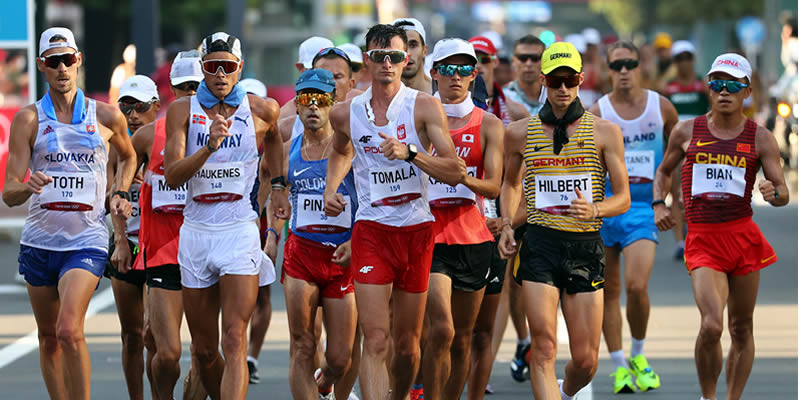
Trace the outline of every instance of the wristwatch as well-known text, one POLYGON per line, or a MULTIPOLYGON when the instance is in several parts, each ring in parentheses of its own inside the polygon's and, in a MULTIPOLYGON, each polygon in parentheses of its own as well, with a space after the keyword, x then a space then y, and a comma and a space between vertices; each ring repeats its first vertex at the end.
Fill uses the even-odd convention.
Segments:
POLYGON ((408 156, 405 160, 405 161, 410 162, 412 162, 416 156, 418 152, 417 146, 414 144, 408 144, 407 147, 409 155, 408 156))
POLYGON ((219 150, 219 147, 215 148, 210 145, 210 143, 209 141, 206 145, 207 150, 211 153, 213 153, 219 150))
POLYGON ((281 176, 276 177, 271 179, 271 185, 278 185, 287 186, 287 182, 286 177, 285 177, 281 175, 281 176))
POLYGON ((112 196, 117 195, 124 199, 128 201, 132 200, 131 199, 129 192, 121 191, 118 190, 113 193, 112 196))

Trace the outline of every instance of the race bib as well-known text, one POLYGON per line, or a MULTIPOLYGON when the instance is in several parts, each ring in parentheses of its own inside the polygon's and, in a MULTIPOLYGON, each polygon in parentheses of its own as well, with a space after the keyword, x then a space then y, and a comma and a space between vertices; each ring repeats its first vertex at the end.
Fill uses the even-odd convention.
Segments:
POLYGON ((634 184, 650 183, 653 182, 655 161, 655 154, 653 150, 644 150, 640 151, 625 151, 625 160, 627 168, 629 180, 629 183, 634 184))
POLYGON ((242 162, 229 162, 227 163, 206 163, 195 175, 189 182, 193 196, 194 201, 203 203, 226 202, 230 202, 239 200, 243 198, 245 189, 247 183, 244 178, 244 167, 242 162))
POLYGON ((322 195, 299 194, 297 200, 297 219, 296 224, 297 230, 302 232, 323 233, 339 233, 347 231, 352 227, 352 216, 350 210, 351 205, 349 196, 344 196, 346 204, 343 210, 339 215, 334 217, 326 216, 324 210, 324 201, 322 195))
POLYGON ((691 193, 693 197, 700 197, 706 200, 726 200, 733 196, 744 197, 746 185, 746 181, 745 177, 746 169, 723 164, 693 164, 693 171, 691 193))
POLYGON ((406 203, 421 197, 421 184, 420 173, 412 164, 408 164, 397 167, 370 168, 369 172, 370 196, 372 206, 395 206, 406 203))
POLYGON ((53 182, 42 188, 42 192, 39 196, 41 208, 62 211, 88 211, 93 210, 93 206, 96 196, 96 183, 94 173, 90 171, 88 172, 53 172, 51 176, 53 180, 53 182))
POLYGON ((154 212, 175 214, 182 213, 186 199, 186 183, 176 189, 170 189, 163 175, 151 174, 152 200, 152 207, 154 212))
POLYGON ((497 209, 497 205, 495 200, 493 199, 484 199, 484 216, 487 218, 498 218, 499 216, 497 209))
POLYGON ((566 215, 572 201, 577 198, 575 190, 579 190, 588 203, 592 204, 592 179, 590 174, 582 174, 580 175, 557 175, 545 176, 537 175, 534 180, 535 188, 535 208, 547 213, 559 215, 566 215))
MULTIPOLYGON (((430 185, 428 186, 429 202, 432 206, 443 207, 474 204, 476 200, 476 195, 469 188, 462 184, 451 186, 439 181, 432 177, 428 177, 430 185)), ((467 173, 469 176, 476 177, 477 171, 477 166, 467 167, 467 173)))
POLYGON ((138 236, 139 229, 140 225, 140 206, 139 202, 140 196, 140 192, 141 184, 131 184, 129 189, 129 193, 131 197, 130 202, 132 206, 132 213, 130 217, 126 220, 126 233, 131 236, 138 236))

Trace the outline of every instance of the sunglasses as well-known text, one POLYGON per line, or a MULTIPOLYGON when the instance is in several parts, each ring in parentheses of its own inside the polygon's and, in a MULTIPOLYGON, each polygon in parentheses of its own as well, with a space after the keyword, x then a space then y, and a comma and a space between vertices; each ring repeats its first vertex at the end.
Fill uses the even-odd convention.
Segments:
POLYGON ((538 62, 541 60, 541 54, 515 54, 514 57, 518 59, 521 63, 526 63, 527 61, 538 62))
POLYGON ((238 71, 240 63, 239 61, 230 60, 224 59, 213 59, 202 61, 202 68, 205 73, 213 75, 217 74, 220 69, 222 69, 224 75, 230 75, 238 71))
POLYGON ((133 103, 119 102, 118 104, 120 109, 122 113, 126 115, 130 115, 132 111, 136 111, 138 113, 144 113, 148 111, 155 102, 157 100, 152 100, 148 102, 137 102, 133 103))
POLYGON ((478 61, 482 64, 487 64, 491 63, 495 56, 491 55, 477 55, 477 57, 478 61))
POLYGON ((58 54, 53 54, 39 58, 46 66, 52 69, 57 69, 61 63, 64 63, 65 67, 70 67, 77 62, 77 57, 76 53, 56 53, 58 54))
POLYGON ((547 87, 554 89, 560 89, 563 83, 567 88, 572 88, 578 86, 580 82, 580 74, 575 74, 567 76, 563 76, 545 75, 547 87))
POLYGON ((188 92, 191 91, 197 91, 197 90, 199 86, 199 82, 193 81, 187 81, 173 86, 175 89, 188 92))
POLYGON ((334 47, 329 47, 321 50, 317 53, 312 61, 312 65, 316 63, 317 60, 328 55, 332 53, 344 59, 350 64, 352 59, 348 56, 345 52, 338 48, 334 47))
POLYGON ((463 77, 467 77, 473 74, 475 67, 471 65, 458 65, 446 64, 442 64, 435 67, 440 75, 448 77, 452 76, 456 73, 463 77))
POLYGON ((711 90, 718 93, 725 89, 732 94, 736 93, 749 86, 748 84, 742 83, 737 81, 729 80, 714 80, 708 82, 708 85, 711 90))
POLYGON ((691 60, 695 57, 690 53, 686 52, 679 54, 674 57, 673 58, 675 62, 679 62, 691 60))
POLYGON ((359 63, 351 63, 351 69, 353 73, 357 73, 362 70, 363 64, 359 63))
POLYGON ((305 106, 316 105, 320 107, 328 107, 334 104, 334 99, 332 95, 328 93, 303 93, 297 95, 295 100, 297 105, 305 106))
POLYGON ((393 64, 401 63, 402 61, 406 59, 407 55, 406 51, 396 50, 386 50, 374 49, 366 52, 366 53, 370 60, 376 63, 383 63, 388 59, 393 64))
POLYGON ((608 64, 608 67, 612 70, 619 72, 624 66, 627 70, 631 70, 637 68, 639 64, 639 61, 634 59, 618 59, 608 64))

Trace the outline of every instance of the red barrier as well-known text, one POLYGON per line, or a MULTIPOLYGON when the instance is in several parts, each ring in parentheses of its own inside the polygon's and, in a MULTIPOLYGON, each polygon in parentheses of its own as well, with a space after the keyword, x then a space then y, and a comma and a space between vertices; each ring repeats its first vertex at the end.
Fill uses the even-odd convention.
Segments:
POLYGON ((2 190, 5 178, 6 165, 8 157, 8 145, 11 123, 16 112, 20 110, 20 107, 0 108, 0 190, 2 190))

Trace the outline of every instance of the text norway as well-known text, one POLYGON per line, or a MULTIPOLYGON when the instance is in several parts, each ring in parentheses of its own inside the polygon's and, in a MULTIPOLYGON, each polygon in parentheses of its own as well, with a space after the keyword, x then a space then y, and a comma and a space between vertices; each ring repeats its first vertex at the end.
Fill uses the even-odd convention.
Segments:
MULTIPOLYGON (((239 147, 241 144, 242 134, 234 134, 234 135, 224 138, 220 144, 218 148, 222 148, 239 147)), ((197 133, 197 141, 196 143, 197 147, 201 147, 206 146, 209 140, 209 134, 205 133, 197 133)))

